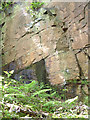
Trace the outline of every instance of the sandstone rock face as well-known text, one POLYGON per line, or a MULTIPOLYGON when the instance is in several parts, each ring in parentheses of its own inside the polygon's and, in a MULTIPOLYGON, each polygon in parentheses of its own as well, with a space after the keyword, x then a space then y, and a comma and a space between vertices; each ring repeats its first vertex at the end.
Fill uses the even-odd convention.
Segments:
MULTIPOLYGON (((3 69, 9 68, 12 62, 16 65, 9 70, 14 69, 15 71, 19 70, 24 69, 29 66, 37 63, 42 60, 44 60, 45 64, 46 71, 48 75, 47 77, 52 85, 63 84, 64 84, 66 80, 81 79, 87 79, 88 73, 88 59, 89 61, 88 53, 88 49, 90 46, 88 43, 88 7, 87 3, 83 2, 84 3, 67 3, 51 2, 46 6, 40 9, 39 9, 36 14, 35 12, 36 18, 32 17, 31 13, 28 13, 26 9, 26 5, 22 3, 23 4, 18 4, 15 6, 13 11, 11 15, 4 18, 5 25, 3 27, 4 29, 2 34, 4 48, 3 46, 3 55, 2 59, 3 63, 3 69)), ((41 66, 40 65, 37 67, 42 67, 42 63, 41 66)))

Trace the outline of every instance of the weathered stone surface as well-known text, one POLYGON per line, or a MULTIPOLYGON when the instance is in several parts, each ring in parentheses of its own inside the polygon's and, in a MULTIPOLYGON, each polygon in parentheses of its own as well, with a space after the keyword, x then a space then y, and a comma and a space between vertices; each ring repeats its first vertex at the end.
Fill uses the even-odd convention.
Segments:
MULTIPOLYGON (((88 44, 88 35, 85 33, 81 33, 81 30, 78 31, 79 35, 75 36, 73 41, 72 44, 72 48, 74 49, 78 49, 82 48, 86 45, 88 44), (83 39, 85 40, 82 40, 83 39)), ((74 36, 74 35, 73 34, 73 36, 74 36)))
POLYGON ((67 38, 65 34, 63 34, 59 39, 56 45, 56 48, 59 52, 61 50, 65 51, 69 51, 69 44, 67 38))
POLYGON ((59 54, 60 63, 59 67, 60 65, 60 73, 62 73, 66 81, 67 80, 71 79, 71 80, 75 79, 79 79, 79 72, 77 64, 74 53, 73 51, 69 51, 67 52, 63 52, 59 54))
POLYGON ((87 80, 88 74, 88 57, 82 52, 78 54, 77 55, 77 56, 79 63, 80 66, 82 71, 81 70, 82 74, 82 78, 83 76, 85 79, 85 76, 87 80))
POLYGON ((58 52, 54 53, 54 55, 50 56, 45 60, 46 64, 46 68, 49 76, 50 81, 52 85, 59 84, 63 84, 65 82, 65 78, 64 78, 63 74, 60 74, 60 66, 58 53, 56 53, 58 52))
MULTIPOLYGON (((13 11, 12 15, 9 16, 5 18, 5 24, 3 27, 4 29, 2 37, 4 46, 3 51, 3 55, 2 59, 3 61, 3 65, 10 65, 8 64, 14 61, 15 62, 15 70, 21 70, 26 68, 31 65, 38 63, 35 68, 38 72, 36 73, 41 76, 40 80, 42 81, 48 78, 50 82, 52 85, 59 84, 64 84, 66 79, 67 80, 79 79, 82 75, 80 72, 81 69, 83 74, 84 72, 84 77, 87 78, 88 72, 88 58, 86 54, 84 54, 84 47, 87 46, 88 42, 88 20, 87 3, 72 3, 74 2, 68 3, 55 2, 51 2, 44 8, 40 8, 35 17, 36 18, 32 18, 33 15, 27 13, 26 8, 26 4, 16 5, 16 6, 13 11), (48 76, 40 71, 40 67, 43 71, 47 72, 48 76), (81 50, 83 51, 77 54, 76 53, 76 52, 81 50), (42 64, 44 64, 44 67, 42 67, 42 64), (43 78, 45 75, 45 79, 43 78), (46 70, 45 68, 46 65, 46 70)), ((12 65, 9 70, 10 70, 14 69, 14 66, 12 65)))

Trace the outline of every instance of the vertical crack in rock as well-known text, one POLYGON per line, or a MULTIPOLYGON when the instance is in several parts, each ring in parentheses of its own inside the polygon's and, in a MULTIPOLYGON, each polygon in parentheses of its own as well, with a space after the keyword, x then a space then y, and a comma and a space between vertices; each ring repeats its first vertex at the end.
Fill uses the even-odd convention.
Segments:
POLYGON ((84 75, 84 74, 80 65, 79 61, 77 57, 77 53, 76 52, 75 56, 77 64, 79 71, 79 75, 80 79, 85 78, 84 75))
POLYGON ((86 8, 87 7, 89 3, 87 3, 84 8, 83 13, 84 11, 84 17, 79 20, 80 23, 83 19, 85 19, 85 14, 86 16, 85 12, 86 8))
POLYGON ((88 60, 90 60, 89 50, 90 46, 90 44, 89 44, 85 45, 85 47, 83 49, 84 54, 88 57, 88 60), (88 53, 84 50, 87 49, 88 49, 88 53))
POLYGON ((38 34, 40 39, 40 47, 42 48, 41 36, 42 35, 38 34))
POLYGON ((80 49, 79 50, 75 55, 76 61, 79 69, 79 73, 80 77, 79 75, 80 79, 83 78, 85 78, 84 74, 81 67, 79 63, 79 61, 77 57, 77 53, 78 55, 81 51, 82 52, 88 57, 88 60, 90 60, 90 56, 89 55, 85 50, 90 48, 90 44, 86 44, 85 47, 84 47, 80 49))
POLYGON ((76 61, 79 69, 79 73, 80 77, 79 75, 80 79, 85 78, 84 74, 81 67, 79 63, 79 61, 77 57, 77 53, 78 55, 80 52, 84 52, 84 53, 88 58, 89 61, 90 59, 90 57, 88 53, 83 50, 90 48, 90 44, 86 44, 88 45, 84 45, 86 46, 82 48, 75 54, 76 61))
POLYGON ((84 53, 88 58, 89 61, 90 59, 90 57, 88 53, 84 51, 84 53))

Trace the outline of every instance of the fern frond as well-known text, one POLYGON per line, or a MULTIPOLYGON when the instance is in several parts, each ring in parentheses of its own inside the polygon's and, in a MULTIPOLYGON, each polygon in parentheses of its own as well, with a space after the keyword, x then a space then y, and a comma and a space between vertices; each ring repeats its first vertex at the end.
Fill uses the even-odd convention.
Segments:
POLYGON ((39 91, 38 91, 34 93, 33 93, 32 97, 35 97, 33 96, 38 95, 47 91, 51 91, 53 89, 44 89, 39 91))

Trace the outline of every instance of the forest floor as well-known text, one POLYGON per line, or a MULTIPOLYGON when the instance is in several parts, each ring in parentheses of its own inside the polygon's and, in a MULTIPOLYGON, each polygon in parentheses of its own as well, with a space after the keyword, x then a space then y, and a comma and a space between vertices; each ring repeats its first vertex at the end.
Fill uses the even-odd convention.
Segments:
POLYGON ((88 96, 86 96, 84 103, 78 100, 78 96, 75 97, 70 99, 65 100, 65 96, 64 92, 67 90, 63 89, 64 93, 60 95, 57 91, 50 86, 49 85, 45 85, 42 83, 39 84, 38 81, 32 80, 31 79, 31 83, 27 84, 26 84, 21 81, 17 81, 13 79, 9 78, 9 76, 7 77, 2 77, 3 81, 2 83, 3 83, 1 87, 0 85, 0 89, 2 89, 2 99, 0 103, 0 106, 2 110, 0 112, 1 115, 0 116, 2 115, 2 119, 3 120, 3 118, 16 119, 33 118, 54 118, 88 118, 88 96))

